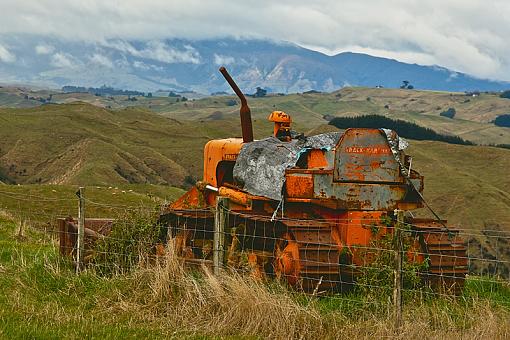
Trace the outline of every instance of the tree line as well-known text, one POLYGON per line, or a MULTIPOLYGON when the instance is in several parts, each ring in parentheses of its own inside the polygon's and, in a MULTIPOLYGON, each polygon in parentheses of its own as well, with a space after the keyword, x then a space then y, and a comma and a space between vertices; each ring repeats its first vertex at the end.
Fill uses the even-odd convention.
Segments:
POLYGON ((457 136, 446 135, 440 134, 429 128, 423 127, 407 121, 391 119, 380 115, 364 115, 366 116, 348 117, 336 117, 328 123, 340 129, 355 128, 386 128, 396 131, 399 136, 416 140, 432 140, 445 142, 453 144, 468 145, 474 145, 474 143, 465 140, 457 136))
MULTIPOLYGON (((87 93, 104 96, 109 95, 111 96, 114 95, 141 96, 145 96, 145 93, 143 92, 131 90, 127 90, 115 89, 111 87, 106 86, 98 87, 100 88, 88 87, 89 88, 78 86, 63 86, 62 91, 66 93, 87 93)), ((149 95, 152 96, 152 94, 149 95)))

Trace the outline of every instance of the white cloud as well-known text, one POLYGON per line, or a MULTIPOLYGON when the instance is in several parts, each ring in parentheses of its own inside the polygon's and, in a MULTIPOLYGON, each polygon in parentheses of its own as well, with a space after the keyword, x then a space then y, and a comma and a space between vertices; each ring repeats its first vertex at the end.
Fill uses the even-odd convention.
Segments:
POLYGON ((0 34, 27 33, 56 36, 76 40, 104 41, 108 39, 135 39, 154 42, 143 47, 123 46, 132 54, 167 63, 186 60, 192 63, 200 63, 200 57, 190 49, 170 47, 160 41, 166 38, 204 39, 228 36, 266 38, 284 40, 333 52, 344 51, 352 48, 413 63, 435 64, 483 77, 510 79, 510 46, 507 42, 510 31, 510 2, 506 0, 493 0, 489 2, 482 0, 430 0, 426 1, 408 0, 347 0, 343 1, 331 0, 230 1, 220 0, 124 0, 120 6, 118 1, 90 0, 85 2, 81 0, 26 0, 22 1, 0 1, 0 11, 2 18, 0 34))
POLYGON ((45 55, 53 53, 54 49, 54 47, 50 45, 44 44, 38 44, 35 48, 36 54, 41 55, 45 55))
POLYGON ((56 53, 51 56, 51 64, 56 67, 61 68, 73 68, 77 66, 75 61, 74 58, 70 55, 65 53, 59 52, 56 53))
POLYGON ((214 63, 219 66, 225 65, 229 65, 234 63, 236 59, 230 56, 226 56, 215 54, 214 55, 214 63))
POLYGON ((198 64, 200 61, 200 55, 193 47, 189 46, 184 46, 184 49, 179 50, 168 46, 163 42, 159 41, 149 41, 146 48, 138 52, 141 57, 147 58, 167 63, 189 63, 198 64))
POLYGON ((89 57, 89 60, 93 63, 97 65, 109 68, 113 68, 113 62, 107 57, 98 53, 94 53, 93 55, 89 57))
POLYGON ((151 67, 143 62, 139 61, 134 61, 133 64, 134 67, 137 68, 144 70, 149 70, 150 68, 151 67))
POLYGON ((116 59, 114 62, 115 67, 120 68, 129 68, 131 66, 128 60, 124 57, 123 59, 116 59))
POLYGON ((137 57, 150 59, 161 62, 168 63, 187 63, 200 64, 200 54, 191 46, 185 45, 181 48, 172 47, 166 44, 165 42, 157 40, 151 40, 147 42, 143 48, 138 49, 128 42, 119 40, 115 40, 111 41, 102 41, 103 45, 131 55, 137 57))
POLYGON ((11 63, 15 61, 16 61, 16 56, 5 47, 1 45, 0 46, 0 62, 11 63))
POLYGON ((144 70, 148 70, 152 69, 158 71, 162 71, 163 69, 163 68, 156 65, 144 63, 143 61, 134 61, 133 64, 134 67, 137 68, 144 70))

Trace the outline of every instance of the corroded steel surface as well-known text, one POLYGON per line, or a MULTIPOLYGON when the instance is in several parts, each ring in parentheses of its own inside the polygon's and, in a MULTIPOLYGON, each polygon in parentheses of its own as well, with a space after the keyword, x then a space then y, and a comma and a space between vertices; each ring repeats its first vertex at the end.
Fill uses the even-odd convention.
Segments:
MULTIPOLYGON (((376 248, 373 242, 392 232, 392 228, 382 222, 386 212, 350 211, 342 214, 324 215, 327 220, 279 219, 272 221, 271 216, 253 215, 249 213, 230 213, 227 249, 228 265, 235 269, 240 265, 240 252, 246 252, 252 275, 261 279, 271 275, 284 279, 292 286, 309 293, 317 291, 337 290, 355 283, 361 267, 371 264, 382 249, 376 248), (341 254, 348 254, 347 258, 341 254)), ((427 262, 428 266, 421 274, 426 283, 438 291, 459 294, 463 288, 467 267, 466 247, 456 231, 445 229, 442 225, 431 220, 411 220, 413 235, 407 255, 408 262, 417 263, 427 262)), ((192 265, 199 260, 209 263, 212 253, 211 247, 214 231, 214 220, 213 213, 209 211, 190 211, 171 211, 163 215, 160 222, 168 228, 168 236, 172 235, 176 241, 175 248, 178 256, 182 257, 192 265)))
MULTIPOLYGON (((78 220, 71 217, 66 218, 58 218, 57 223, 59 230, 59 248, 61 255, 68 256, 74 256, 77 242, 77 226, 78 220)), ((114 221, 113 219, 90 218, 86 218, 84 227, 85 233, 85 246, 90 248, 91 243, 94 243, 100 235, 105 236, 109 235, 114 221)))
POLYGON ((251 117, 251 112, 244 95, 237 85, 228 72, 225 67, 221 67, 219 70, 239 98, 241 102, 240 115, 243 140, 244 143, 248 143, 253 141, 253 131, 251 117))
POLYGON ((399 166, 393 155, 392 151, 385 135, 378 129, 348 129, 341 138, 336 148, 335 157, 335 165, 333 179, 337 182, 341 181, 380 182, 386 182, 395 183, 404 181, 399 172, 399 166))
MULTIPOLYGON (((205 209, 212 208, 218 195, 230 198, 230 214, 227 239, 229 265, 235 268, 247 262, 253 275, 261 279, 270 273, 286 279, 291 285, 310 291, 334 288, 343 280, 352 283, 357 268, 371 264, 378 254, 369 248, 392 230, 383 221, 396 209, 411 210, 422 206, 423 177, 411 168, 409 158, 403 153, 407 143, 393 131, 385 129, 348 129, 343 133, 329 133, 308 137, 298 136, 290 131, 290 116, 277 110, 268 117, 275 125, 272 137, 253 142, 250 113, 246 99, 226 70, 220 70, 241 100, 241 122, 244 137, 209 141, 204 150, 204 180, 168 208, 159 221, 169 230, 167 235, 176 240, 178 255, 187 259, 209 261, 214 230, 213 214, 205 209), (247 258, 242 262, 240 252, 244 252, 247 258)), ((415 263, 430 263, 424 277, 431 285, 461 288, 466 272, 465 248, 457 237, 451 238, 451 232, 430 221, 416 221, 407 254, 408 260, 415 263)))
POLYGON ((319 198, 332 200, 335 204, 335 209, 358 210, 385 210, 390 211, 396 209, 399 202, 403 200, 408 189, 405 184, 385 184, 385 185, 370 183, 365 183, 333 182, 330 174, 319 174, 314 176, 314 198, 319 198))
POLYGON ((440 221, 425 219, 416 219, 410 221, 413 230, 421 243, 423 253, 427 259, 428 263, 428 270, 422 275, 432 288, 443 292, 459 294, 462 290, 464 286, 465 278, 468 272, 468 263, 467 248, 463 240, 458 234, 458 230, 450 228, 446 229, 444 225, 446 221, 440 221))

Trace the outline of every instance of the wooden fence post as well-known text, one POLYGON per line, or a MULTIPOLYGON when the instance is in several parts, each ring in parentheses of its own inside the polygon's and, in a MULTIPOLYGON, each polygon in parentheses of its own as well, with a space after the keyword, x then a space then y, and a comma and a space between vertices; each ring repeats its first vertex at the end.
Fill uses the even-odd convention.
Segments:
POLYGON ((396 217, 396 221, 394 227, 394 248, 395 256, 394 279, 393 299, 395 311, 395 329, 397 330, 401 327, 402 323, 402 291, 403 279, 402 275, 403 257, 403 237, 402 232, 404 225, 404 211, 400 210, 395 210, 396 217))
POLYGON ((80 187, 76 194, 79 199, 78 222, 77 244, 76 249, 77 249, 76 256, 76 273, 78 273, 82 270, 83 266, 84 246, 84 240, 85 218, 85 204, 84 191, 85 191, 84 187, 80 187))
POLYGON ((218 196, 216 199, 215 226, 214 234, 213 251, 213 271, 215 275, 218 275, 223 267, 225 251, 225 230, 228 224, 228 217, 229 213, 228 208, 228 204, 229 200, 225 197, 218 196))

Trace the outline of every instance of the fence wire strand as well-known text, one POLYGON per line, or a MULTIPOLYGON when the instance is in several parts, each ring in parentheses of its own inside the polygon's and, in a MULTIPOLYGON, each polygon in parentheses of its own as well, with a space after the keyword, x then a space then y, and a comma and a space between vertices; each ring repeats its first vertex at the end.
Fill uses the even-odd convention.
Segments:
MULTIPOLYGON (((228 225, 221 237, 225 238, 223 269, 241 272, 260 280, 276 280, 306 294, 328 294, 331 298, 349 302, 349 297, 342 291, 361 290, 367 293, 381 291, 391 295, 394 266, 393 260, 395 252, 392 237, 395 225, 384 223, 379 218, 336 218, 302 219, 277 216, 272 222, 270 214, 245 214, 223 208, 228 217, 228 225), (350 228, 359 228, 358 232, 367 237, 356 240, 347 239, 350 228)), ((95 224, 88 218, 85 223, 85 265, 100 271, 115 270, 129 270, 137 265, 143 256, 155 259, 165 256, 177 256, 186 262, 194 262, 213 267, 212 255, 214 251, 215 209, 182 210, 168 214, 163 208, 160 212, 155 206, 108 204, 86 199, 86 204, 101 208, 112 214, 111 218, 95 224), (134 211, 152 214, 148 224, 129 219, 134 211), (167 254, 169 241, 174 243, 173 254, 167 254), (153 218, 160 213, 162 217, 157 221, 153 218)), ((452 280, 465 286, 469 282, 481 284, 510 285, 510 232, 503 230, 480 230, 464 228, 452 228, 453 236, 448 232, 437 228, 423 229, 420 224, 405 222, 403 228, 405 241, 403 274, 404 280, 403 294, 455 298, 460 293, 432 287, 431 282, 452 280), (433 254, 422 247, 425 239, 434 237, 443 242, 451 242, 455 238, 461 239, 465 254, 450 249, 433 254), (437 265, 439 269, 434 272, 431 264, 437 265)), ((35 229, 43 234, 39 256, 47 249, 52 249, 72 261, 76 260, 76 230, 70 215, 77 215, 67 206, 61 204, 72 202, 76 211, 76 199, 57 199, 0 191, 1 195, 24 202, 35 198, 55 203, 53 207, 0 208, 3 213, 15 217, 16 233, 11 236, 20 239, 31 233, 30 216, 36 216, 42 223, 35 229)), ((0 250, 0 257, 4 254, 12 250, 0 250)))

